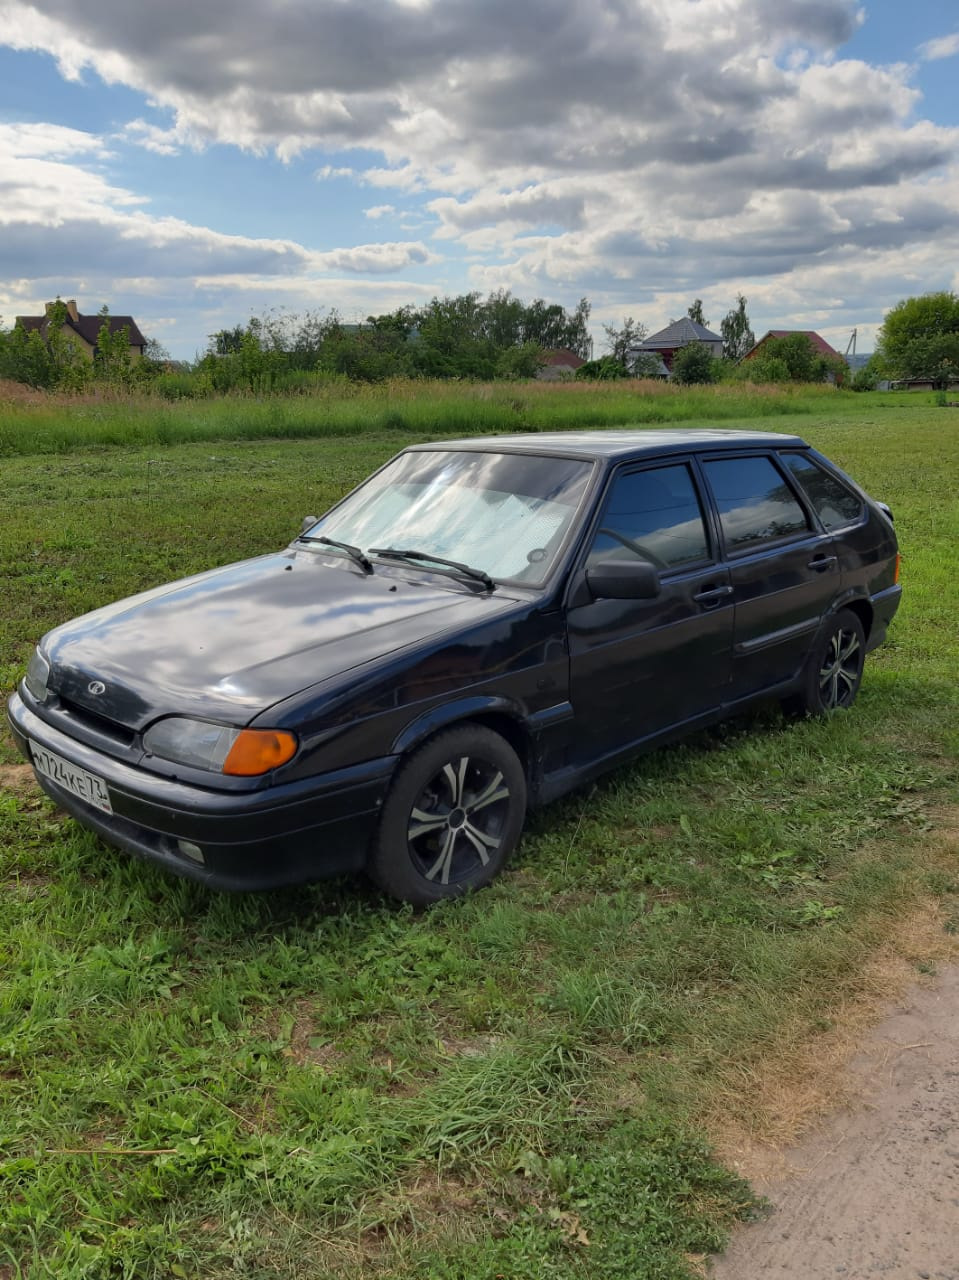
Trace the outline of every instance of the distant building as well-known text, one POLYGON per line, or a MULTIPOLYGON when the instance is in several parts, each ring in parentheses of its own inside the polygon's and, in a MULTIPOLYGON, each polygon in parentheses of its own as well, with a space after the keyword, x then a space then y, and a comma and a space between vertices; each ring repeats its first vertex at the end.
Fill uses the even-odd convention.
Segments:
POLYGON ((707 347, 712 357, 721 358, 724 339, 688 317, 684 317, 680 320, 675 321, 662 330, 648 337, 642 342, 631 348, 628 357, 628 364, 639 354, 646 353, 660 357, 667 373, 671 375, 673 360, 676 352, 693 343, 700 343, 707 347))
POLYGON ((579 355, 567 348, 556 349, 544 351, 541 366, 537 374, 537 379, 549 381, 559 380, 565 377, 572 376, 585 362, 579 355))
POLYGON ((787 337, 795 333, 799 333, 808 338, 813 347, 820 355, 844 359, 839 353, 815 331, 778 329, 768 331, 743 358, 744 361, 755 358, 765 344, 771 339, 778 339, 787 337))
MULTIPOLYGON (((79 315, 75 299, 65 301, 66 313, 63 329, 72 339, 80 351, 92 360, 96 353, 99 332, 105 319, 112 336, 127 326, 129 330, 130 355, 136 358, 143 357, 146 341, 132 316, 112 315, 105 317, 97 315, 79 315)), ((16 316, 16 323, 28 332, 37 331, 46 342, 48 334, 50 318, 56 303, 46 303, 45 315, 41 316, 16 316)))

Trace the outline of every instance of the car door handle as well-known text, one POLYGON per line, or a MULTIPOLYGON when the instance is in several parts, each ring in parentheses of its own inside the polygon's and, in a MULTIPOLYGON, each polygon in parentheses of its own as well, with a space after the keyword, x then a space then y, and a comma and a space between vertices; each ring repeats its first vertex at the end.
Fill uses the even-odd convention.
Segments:
POLYGON ((812 570, 821 571, 837 563, 837 557, 834 555, 829 556, 821 555, 815 557, 809 562, 807 567, 812 570))
POLYGON ((734 589, 731 585, 726 584, 717 586, 708 586, 693 596, 694 601, 707 605, 716 604, 723 598, 733 594, 734 589))

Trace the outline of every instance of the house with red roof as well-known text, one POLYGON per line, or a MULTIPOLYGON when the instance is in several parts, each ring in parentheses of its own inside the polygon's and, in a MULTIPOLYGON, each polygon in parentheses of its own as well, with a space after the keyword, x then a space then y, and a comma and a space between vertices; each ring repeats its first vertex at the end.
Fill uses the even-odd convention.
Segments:
POLYGON ((799 333, 808 338, 817 353, 824 356, 842 358, 841 354, 837 351, 815 331, 776 329, 767 332, 742 359, 747 360, 754 359, 767 342, 771 339, 779 339, 787 337, 795 333, 799 333))
POLYGON ((538 380, 554 381, 573 376, 576 370, 586 362, 581 357, 568 348, 545 350, 542 355, 540 368, 537 374, 538 380))

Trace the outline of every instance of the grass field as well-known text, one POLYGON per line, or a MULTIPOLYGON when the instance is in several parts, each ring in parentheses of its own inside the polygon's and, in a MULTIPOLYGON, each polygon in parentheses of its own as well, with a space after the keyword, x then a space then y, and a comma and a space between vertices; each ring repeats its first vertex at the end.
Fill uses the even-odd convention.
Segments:
MULTIPOLYGON (((929 969, 959 934, 959 586, 959 415, 919 400, 828 395, 799 401, 801 418, 770 398, 739 415, 745 425, 798 430, 894 507, 902 545, 905 600, 888 645, 870 658, 857 707, 823 722, 786 723, 772 708, 649 757, 534 817, 511 869, 486 893, 416 916, 381 900, 363 883, 334 883, 250 898, 216 896, 103 848, 39 796, 3 739, 0 765, 0 1279, 9 1280, 435 1277, 439 1280, 605 1277, 680 1280, 755 1206, 749 1189, 714 1152, 758 1136, 788 1137, 804 1106, 788 1092, 799 1063, 827 1056, 847 1020, 883 986, 884 958, 900 953, 913 972, 929 969)), ((418 402, 396 432, 375 418, 320 438, 231 440, 222 409, 209 439, 164 444, 152 407, 109 406, 115 440, 43 405, 0 407, 4 507, 0 527, 0 688, 11 688, 41 632, 74 613, 180 574, 283 544, 315 512, 415 436, 462 433, 475 418, 418 402)), ((675 401, 675 419, 716 420, 715 406, 675 401)), ((569 426, 610 409, 583 399, 569 426)))

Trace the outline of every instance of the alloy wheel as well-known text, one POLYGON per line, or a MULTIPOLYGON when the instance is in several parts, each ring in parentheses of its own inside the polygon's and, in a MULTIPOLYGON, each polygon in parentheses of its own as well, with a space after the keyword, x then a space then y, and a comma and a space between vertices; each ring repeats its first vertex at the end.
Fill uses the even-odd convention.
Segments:
POLYGON ((841 628, 834 632, 827 644, 819 673, 820 698, 824 709, 829 710, 849 706, 855 697, 863 666, 863 654, 859 637, 854 630, 841 628))
POLYGON ((425 879, 439 885, 450 885, 470 877, 478 867, 485 867, 501 844, 510 807, 511 796, 502 771, 493 764, 478 757, 459 755, 442 766, 421 791, 410 813, 407 829, 407 841, 412 860, 425 879))

